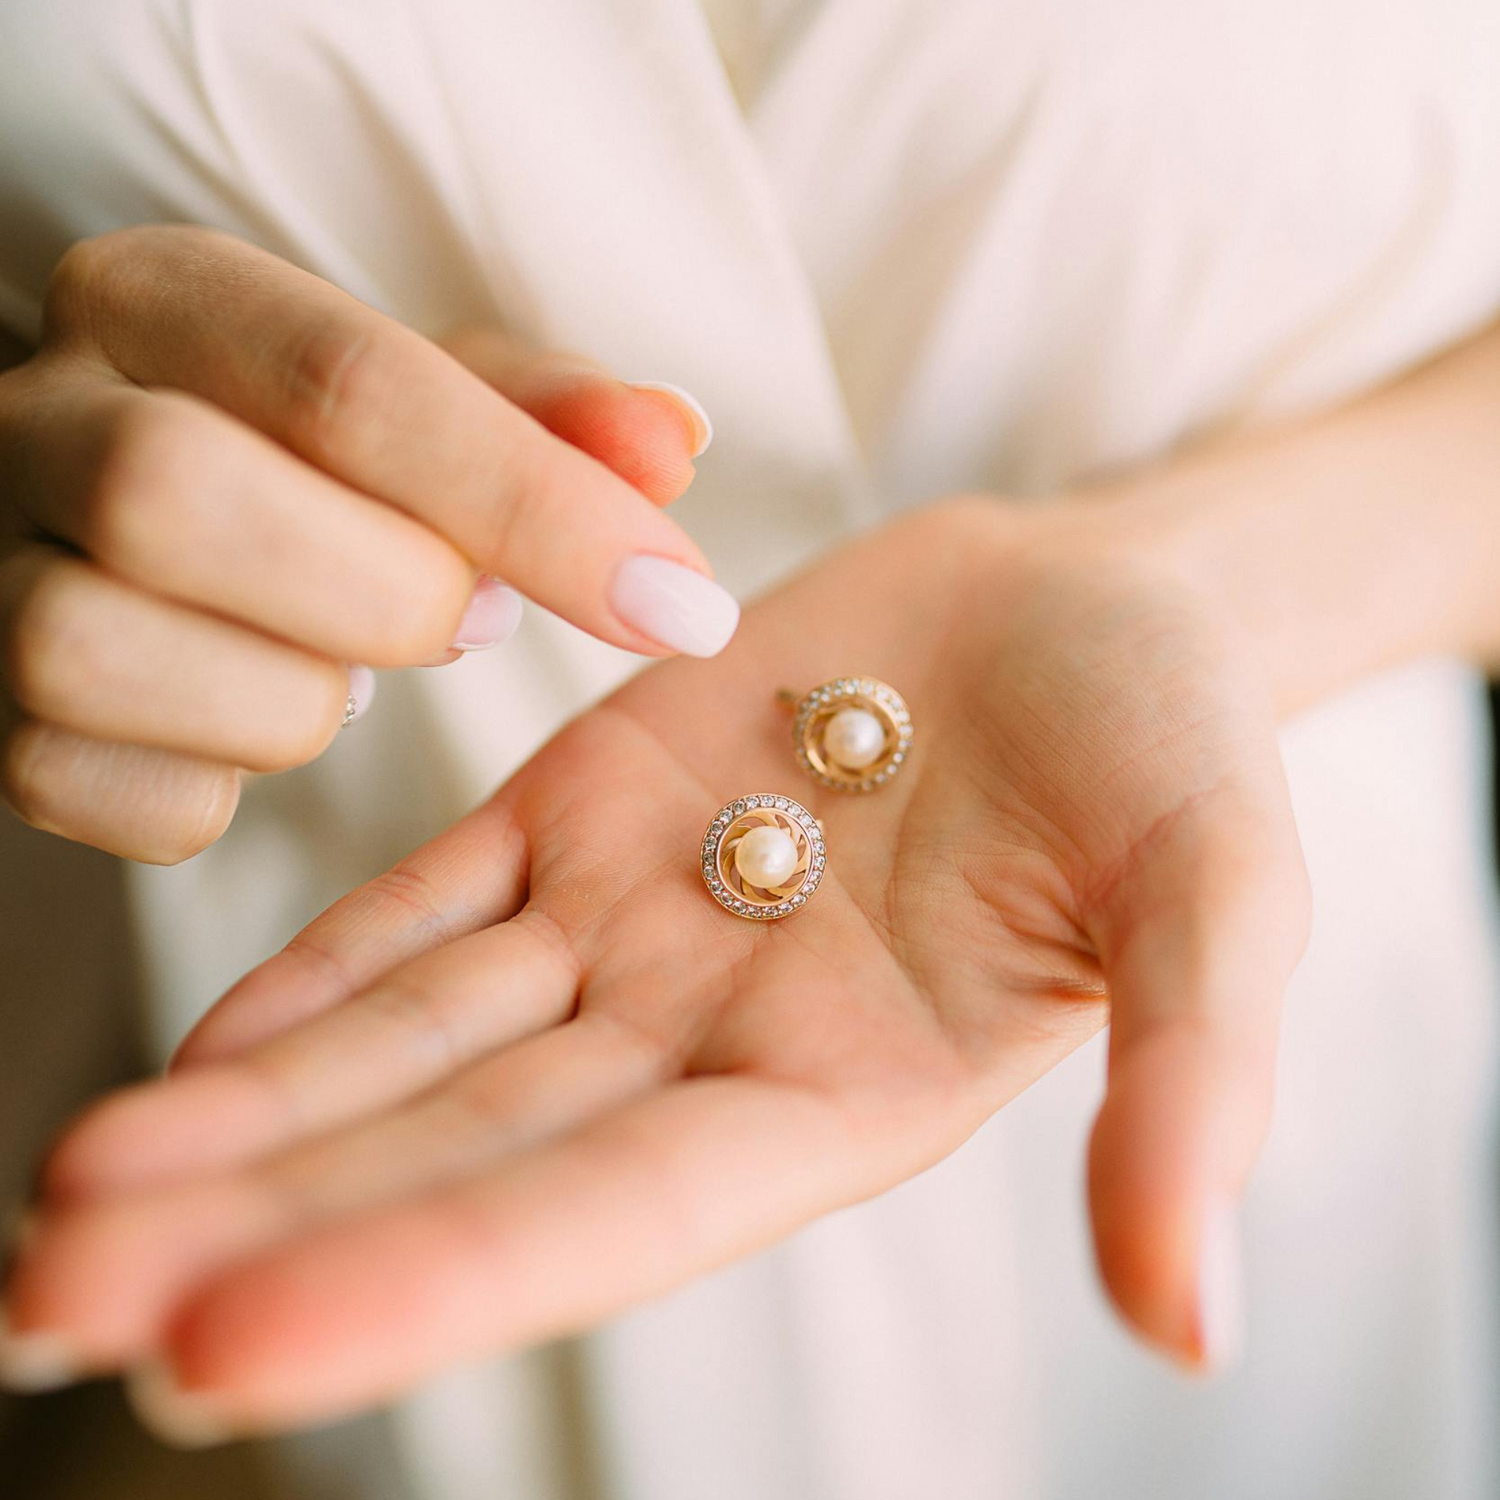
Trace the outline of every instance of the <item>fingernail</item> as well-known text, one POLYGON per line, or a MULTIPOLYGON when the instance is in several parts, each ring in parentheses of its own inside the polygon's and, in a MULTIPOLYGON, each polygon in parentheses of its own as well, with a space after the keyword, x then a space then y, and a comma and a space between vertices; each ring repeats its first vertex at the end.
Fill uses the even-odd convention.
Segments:
POLYGON ((35 1394, 59 1389, 77 1382, 85 1373, 85 1364, 64 1337, 48 1331, 12 1332, 7 1316, 0 1310, 0 1388, 16 1394, 35 1394))
POLYGON ((375 695, 376 683, 374 672, 366 665, 350 665, 348 677, 348 696, 345 714, 341 727, 346 728, 363 716, 370 706, 375 695))
POLYGON ((722 650, 734 634, 740 613, 737 601, 717 583, 690 568, 662 557, 642 554, 628 558, 615 572, 611 593, 611 606, 625 624, 666 648, 697 657, 712 657, 722 650))
POLYGON ((160 1360, 139 1365, 127 1375, 125 1384, 128 1401, 140 1424, 163 1443, 182 1449, 198 1449, 225 1443, 237 1434, 210 1396, 184 1391, 169 1366, 160 1360))
POLYGON ((693 430, 695 446, 691 456, 696 459, 708 449, 712 441, 714 432, 712 422, 702 404, 686 390, 679 386, 665 382, 645 381, 626 382, 637 390, 657 392, 669 396, 681 405, 689 419, 693 430))
POLYGON ((457 630, 452 649, 463 651, 481 651, 495 647, 510 637, 519 625, 522 611, 522 598, 515 590, 493 577, 482 575, 477 581, 457 630))
POLYGON ((1216 1374, 1237 1364, 1242 1355, 1245 1337, 1244 1285, 1239 1216, 1236 1204, 1226 1195, 1215 1195, 1206 1203, 1200 1227, 1198 1305, 1200 1358, 1204 1370, 1216 1374))

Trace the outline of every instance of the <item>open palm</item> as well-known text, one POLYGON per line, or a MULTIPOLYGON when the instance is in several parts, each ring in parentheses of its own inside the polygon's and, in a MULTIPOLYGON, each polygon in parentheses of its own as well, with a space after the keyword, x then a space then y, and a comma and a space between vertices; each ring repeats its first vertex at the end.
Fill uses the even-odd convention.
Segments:
POLYGON ((1306 893, 1268 706, 1242 645, 1206 601, 1163 571, 1089 542, 1090 530, 1028 519, 991 501, 937 506, 846 549, 754 608, 725 656, 656 667, 568 727, 486 805, 331 911, 230 993, 189 1040, 171 1076, 105 1101, 67 1136, 51 1162, 42 1214, 10 1289, 12 1325, 54 1333, 95 1369, 166 1358, 176 1383, 231 1429, 306 1422, 392 1395, 439 1367, 581 1328, 931 1165, 1112 1016, 1111 1088, 1095 1139, 1091 1185, 1101 1263, 1114 1296, 1145 1333, 1192 1361, 1212 1354, 1197 1266, 1211 1215, 1238 1192, 1265 1123, 1277 1006, 1304 936, 1306 893), (829 873, 807 907, 781 923, 742 922, 710 900, 697 870, 700 835, 725 799, 752 792, 788 793, 825 821, 829 873), (899 776, 871 796, 822 791, 799 774, 772 693, 855 671, 892 681, 911 703, 919 738, 899 776))

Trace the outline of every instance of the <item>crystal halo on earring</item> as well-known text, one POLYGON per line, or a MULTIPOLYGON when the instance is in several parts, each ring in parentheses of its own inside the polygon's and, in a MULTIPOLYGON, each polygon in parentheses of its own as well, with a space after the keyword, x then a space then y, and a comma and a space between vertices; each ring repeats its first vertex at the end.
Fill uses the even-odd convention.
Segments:
POLYGON ((899 692, 888 684, 870 677, 841 677, 819 685, 799 699, 785 689, 777 696, 794 711, 793 738, 795 753, 804 770, 823 785, 839 791, 870 792, 885 784, 900 770, 910 751, 914 733, 910 710, 899 692))
POLYGON ((791 798, 770 794, 754 794, 733 800, 720 809, 708 826, 701 848, 702 877, 714 899, 731 913, 752 920, 776 920, 800 910, 817 890, 825 870, 826 852, 821 825, 806 808, 791 798))

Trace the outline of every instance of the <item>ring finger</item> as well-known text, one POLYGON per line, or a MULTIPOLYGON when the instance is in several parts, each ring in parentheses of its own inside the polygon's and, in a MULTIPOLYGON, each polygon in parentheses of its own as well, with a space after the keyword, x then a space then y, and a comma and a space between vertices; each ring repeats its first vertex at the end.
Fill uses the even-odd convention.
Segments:
POLYGON ((92 737, 171 750, 260 772, 286 769, 317 757, 341 725, 349 696, 349 674, 346 666, 141 592, 56 547, 38 544, 22 548, 0 567, 0 629, 7 644, 3 686, 24 716, 92 737))

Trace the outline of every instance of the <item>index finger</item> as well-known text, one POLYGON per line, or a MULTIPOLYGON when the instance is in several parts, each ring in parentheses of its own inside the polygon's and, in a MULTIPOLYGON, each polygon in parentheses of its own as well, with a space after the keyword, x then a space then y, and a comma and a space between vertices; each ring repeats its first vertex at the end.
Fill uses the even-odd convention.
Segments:
POLYGON ((187 390, 238 417, 347 484, 425 520, 483 569, 512 583, 543 605, 610 643, 655 656, 677 650, 710 656, 727 642, 739 614, 731 599, 712 583, 704 556, 678 526, 604 465, 556 437, 430 341, 335 287, 255 247, 214 231, 169 225, 122 231, 76 245, 60 262, 48 294, 49 339, 98 353, 137 384, 187 390))

